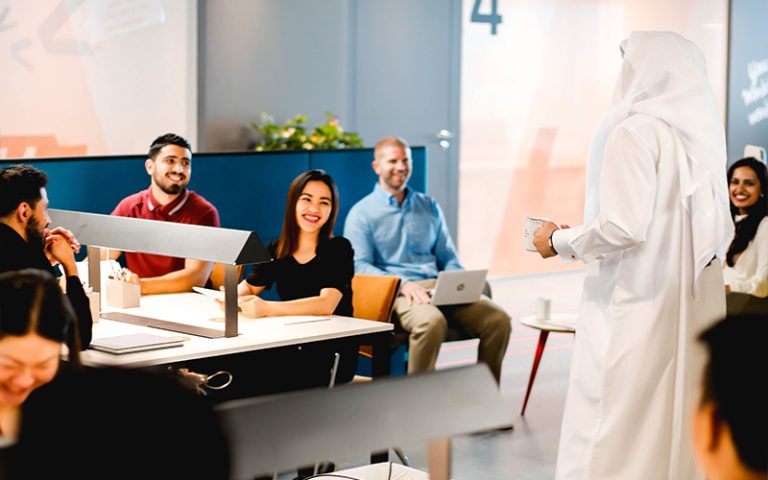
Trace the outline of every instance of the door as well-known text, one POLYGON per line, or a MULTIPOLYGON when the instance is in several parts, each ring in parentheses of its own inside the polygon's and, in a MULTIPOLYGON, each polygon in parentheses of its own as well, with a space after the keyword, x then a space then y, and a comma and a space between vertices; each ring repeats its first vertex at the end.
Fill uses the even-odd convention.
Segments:
POLYGON ((427 192, 437 200, 443 210, 454 241, 457 239, 458 195, 458 149, 461 23, 461 0, 388 0, 384 2, 350 2, 350 52, 354 91, 352 95, 351 120, 363 138, 372 145, 378 139, 388 135, 397 135, 406 139, 412 146, 423 145, 427 148, 428 170, 427 192))

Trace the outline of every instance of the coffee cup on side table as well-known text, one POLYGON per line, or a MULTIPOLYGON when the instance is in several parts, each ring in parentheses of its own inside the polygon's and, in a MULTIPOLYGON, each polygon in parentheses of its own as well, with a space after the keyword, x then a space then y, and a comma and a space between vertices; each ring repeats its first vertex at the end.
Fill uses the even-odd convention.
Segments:
POLYGON ((549 320, 551 313, 551 299, 547 298, 540 297, 535 300, 532 305, 535 315, 538 320, 549 320))

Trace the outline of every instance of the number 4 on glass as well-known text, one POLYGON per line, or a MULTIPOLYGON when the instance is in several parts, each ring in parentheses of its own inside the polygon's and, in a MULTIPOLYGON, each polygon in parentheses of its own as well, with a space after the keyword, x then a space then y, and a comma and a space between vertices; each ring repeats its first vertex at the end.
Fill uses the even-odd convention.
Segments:
POLYGON ((476 23, 489 23, 491 26, 491 34, 496 36, 497 30, 497 25, 502 23, 502 18, 497 12, 497 0, 491 0, 491 12, 488 14, 483 14, 479 13, 480 5, 483 0, 475 0, 471 17, 471 22, 476 23))

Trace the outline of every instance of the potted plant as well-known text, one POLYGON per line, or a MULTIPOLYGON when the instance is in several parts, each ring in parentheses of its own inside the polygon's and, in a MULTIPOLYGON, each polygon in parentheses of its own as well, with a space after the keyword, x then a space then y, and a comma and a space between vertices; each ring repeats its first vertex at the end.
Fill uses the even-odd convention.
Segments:
POLYGON ((326 122, 309 131, 305 125, 308 119, 307 115, 299 114, 288 120, 282 125, 275 122, 274 117, 266 113, 262 113, 260 123, 252 121, 251 126, 260 133, 262 138, 256 144, 254 148, 257 151, 331 149, 360 148, 364 147, 362 141, 357 133, 344 131, 336 116, 331 113, 326 113, 326 122))

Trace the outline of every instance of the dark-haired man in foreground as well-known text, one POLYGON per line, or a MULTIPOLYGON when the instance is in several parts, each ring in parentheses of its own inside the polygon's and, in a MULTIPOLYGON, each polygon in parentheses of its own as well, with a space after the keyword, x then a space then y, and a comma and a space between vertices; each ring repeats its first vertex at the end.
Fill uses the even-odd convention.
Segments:
POLYGON ((768 363, 764 340, 768 337, 768 317, 754 315, 749 316, 730 316, 706 331, 700 337, 700 341, 706 345, 709 355, 709 360, 703 375, 701 400, 693 418, 694 444, 696 455, 710 480, 743 480, 768 478, 768 414, 765 390, 765 368, 768 363))
POLYGON ((71 232, 61 227, 49 229, 51 220, 47 212, 49 203, 46 188, 48 181, 46 173, 27 165, 15 165, 0 170, 0 273, 28 268, 34 268, 50 272, 55 275, 53 265, 59 263, 66 278, 66 286, 67 296, 78 318, 78 324, 80 347, 84 349, 90 344, 92 333, 92 320, 89 302, 79 278, 74 253, 79 250, 79 244, 71 232))
MULTIPOLYGON (((151 179, 150 188, 124 198, 113 211, 112 215, 137 218, 217 227, 221 226, 216 208, 202 197, 187 188, 191 175, 191 146, 187 140, 177 135, 169 133, 156 138, 151 144, 145 166, 147 173, 151 179)), ((139 276, 142 294, 153 294, 189 291, 194 286, 205 286, 213 266, 211 262, 141 253, 125 252, 127 267, 139 276)), ((121 252, 111 252, 111 258, 117 258, 121 252)))

